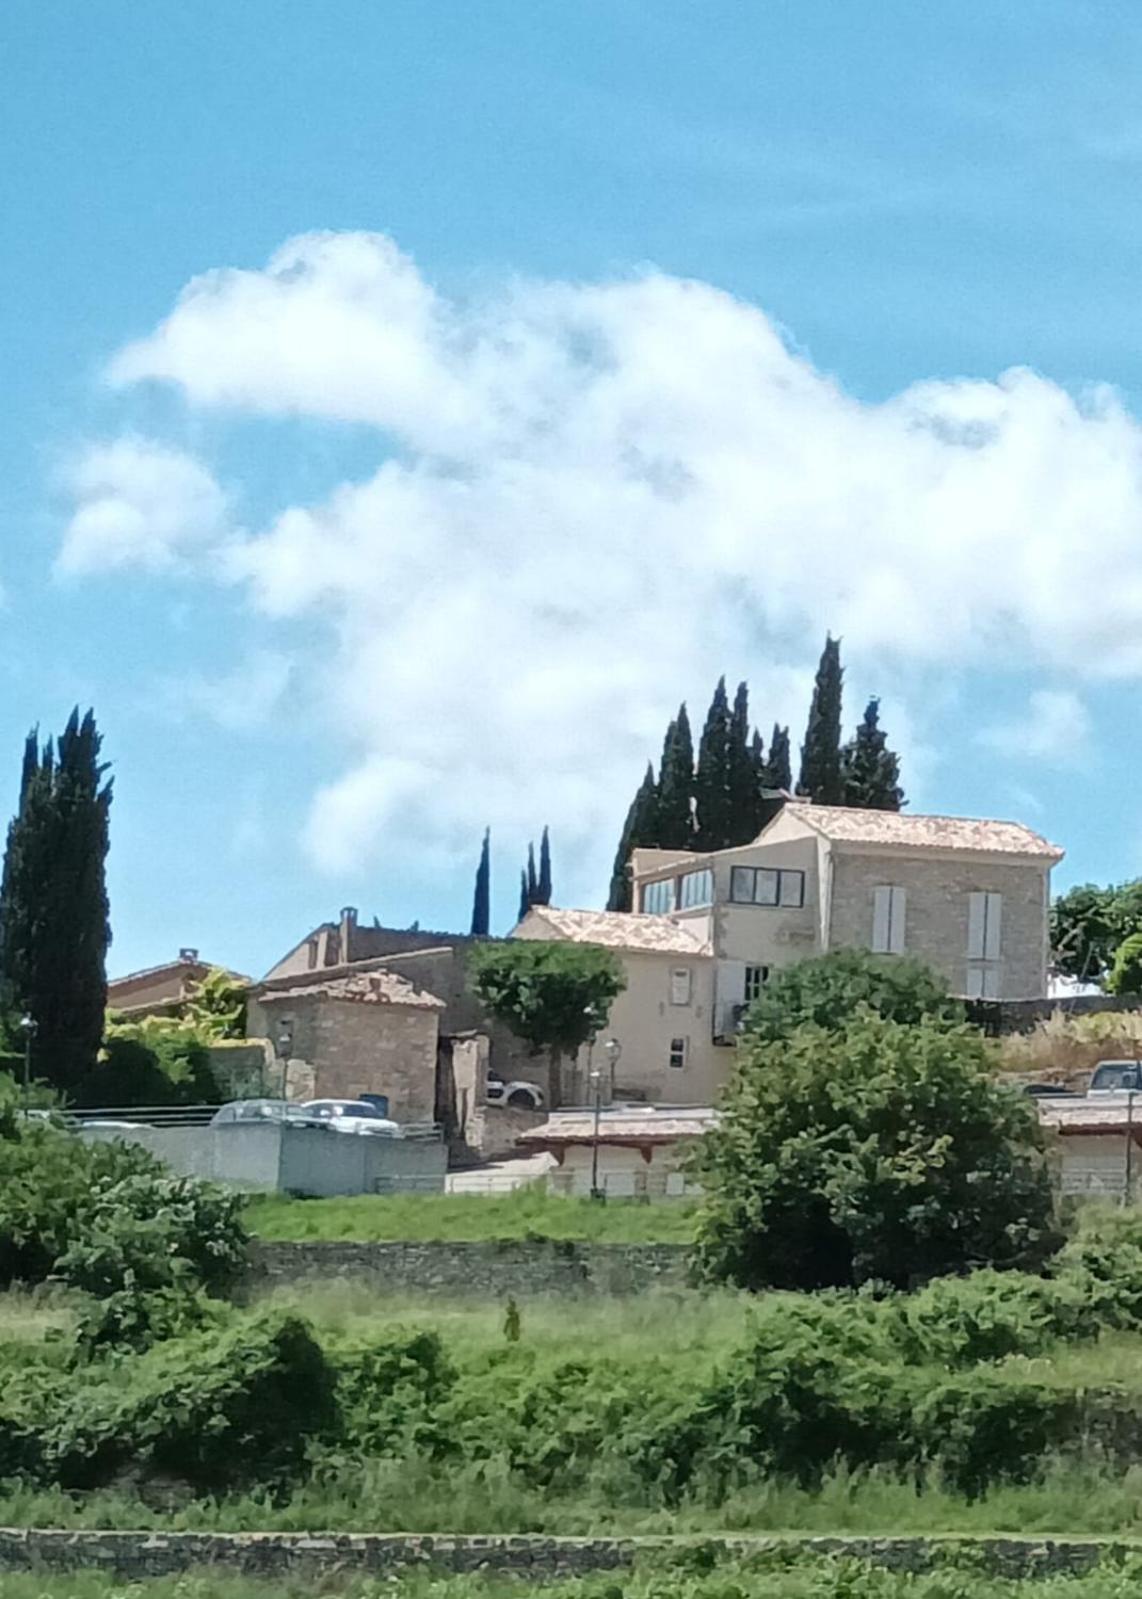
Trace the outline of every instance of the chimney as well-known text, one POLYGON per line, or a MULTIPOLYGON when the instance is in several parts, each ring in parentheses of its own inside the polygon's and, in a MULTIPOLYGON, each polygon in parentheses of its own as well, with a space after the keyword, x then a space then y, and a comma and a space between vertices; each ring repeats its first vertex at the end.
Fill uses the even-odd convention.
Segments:
POLYGON ((340 917, 340 961, 346 964, 354 959, 353 943, 357 925, 358 911, 356 907, 349 906, 341 908, 340 917))
POLYGON ((199 949, 191 947, 180 947, 178 959, 180 963, 197 964, 199 960, 199 949))

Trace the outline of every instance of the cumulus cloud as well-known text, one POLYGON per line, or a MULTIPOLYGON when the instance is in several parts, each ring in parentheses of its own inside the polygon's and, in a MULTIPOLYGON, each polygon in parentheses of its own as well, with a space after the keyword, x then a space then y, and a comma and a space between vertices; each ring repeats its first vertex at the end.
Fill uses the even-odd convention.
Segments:
MULTIPOLYGON (((308 664, 348 752, 345 769, 316 798, 306 837, 316 859, 342 870, 387 843, 466 861, 481 823, 518 832, 550 822, 578 867, 574 893, 597 889, 627 791, 680 696, 706 693, 723 669, 749 676, 762 723, 803 715, 809 673, 826 626, 844 635, 851 684, 882 692, 890 734, 915 685, 950 668, 1040 665, 1056 673, 1137 677, 1142 666, 1142 430, 1109 389, 1076 397, 1027 369, 992 381, 925 381, 880 404, 861 403, 791 346, 763 312, 709 285, 651 271, 601 284, 514 280, 476 298, 444 296, 387 237, 325 233, 292 239, 262 270, 215 271, 189 284, 166 320, 112 361, 111 382, 174 384, 193 407, 370 424, 378 433, 378 469, 316 504, 291 506, 257 534, 227 548, 226 568, 266 618, 317 617, 336 646, 308 664)), ((125 545, 144 564, 163 564, 170 539, 149 553, 143 535, 125 545)))
POLYGON ((263 725, 278 707, 289 684, 292 670, 288 657, 279 651, 260 649, 252 652, 232 671, 220 676, 193 675, 163 684, 163 697, 175 711, 202 716, 228 731, 246 731, 263 725))
POLYGON ((1025 714, 1017 719, 985 729, 981 741, 996 750, 1067 766, 1081 760, 1087 747, 1091 730, 1090 717, 1086 706, 1078 694, 1068 690, 1041 690, 1030 694, 1025 714))
POLYGON ((175 568, 185 554, 220 537, 226 522, 226 498, 208 470, 191 456, 146 438, 128 437, 88 448, 71 468, 67 481, 76 503, 55 565, 58 575, 75 576, 132 566, 156 572, 175 568))

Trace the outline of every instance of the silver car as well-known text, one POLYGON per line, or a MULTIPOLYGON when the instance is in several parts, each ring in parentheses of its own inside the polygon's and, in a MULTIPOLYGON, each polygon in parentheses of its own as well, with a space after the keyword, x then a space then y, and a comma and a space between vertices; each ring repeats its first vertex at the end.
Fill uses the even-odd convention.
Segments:
POLYGON ((381 1116, 376 1106, 361 1100, 345 1100, 323 1099, 309 1101, 300 1107, 305 1116, 337 1131, 355 1134, 392 1137, 399 1136, 399 1126, 396 1122, 381 1116))

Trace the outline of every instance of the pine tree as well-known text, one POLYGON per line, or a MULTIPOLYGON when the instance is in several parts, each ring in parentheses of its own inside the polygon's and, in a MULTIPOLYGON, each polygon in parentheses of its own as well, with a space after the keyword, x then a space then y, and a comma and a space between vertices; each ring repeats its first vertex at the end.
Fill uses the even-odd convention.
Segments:
POLYGON ((789 729, 775 723, 771 739, 770 751, 766 767, 764 787, 787 793, 792 793, 792 779, 789 729))
POLYGON ((842 752, 843 803, 847 806, 899 812, 904 802, 904 794, 899 785, 899 758, 887 747, 886 734, 879 726, 879 700, 874 697, 868 703, 862 721, 842 752))
POLYGON ((471 935, 483 937, 488 935, 490 926, 490 829, 485 829, 480 857, 476 875, 471 926, 471 935))
POLYGON ((843 799, 840 749, 843 671, 840 662, 840 643, 828 635, 817 672, 804 743, 802 747, 799 792, 819 805, 840 805, 843 799))
POLYGON ((694 785, 694 760, 692 735, 685 703, 667 729, 659 775, 658 798, 657 846, 668 849, 694 847, 693 805, 694 785))
POLYGON ((608 911, 627 912, 632 909, 632 887, 629 869, 630 858, 635 848, 652 846, 657 843, 658 791, 652 764, 648 762, 646 772, 628 810, 616 853, 607 903, 608 911))
POLYGON ((545 825, 542 833, 540 851, 540 862, 535 904, 545 906, 550 905, 552 894, 552 876, 549 835, 549 828, 545 825))
POLYGON ((529 894, 527 874, 525 870, 521 869, 520 890, 520 898, 517 918, 517 922, 522 922, 531 908, 529 894))
POLYGON ((694 783, 695 805, 695 846, 703 852, 728 847, 732 828, 730 785, 731 749, 731 715, 723 676, 716 686, 699 743, 697 767, 694 783))
POLYGON ((50 739, 41 750, 36 730, 26 742, 18 813, 10 824, 0 894, 0 972, 8 1002, 31 1016, 37 1025, 33 1071, 60 1090, 72 1090, 95 1065, 102 1040, 106 999, 106 953, 110 943, 105 870, 112 785, 99 758, 101 739, 90 711, 81 720, 76 709, 54 751, 50 739))

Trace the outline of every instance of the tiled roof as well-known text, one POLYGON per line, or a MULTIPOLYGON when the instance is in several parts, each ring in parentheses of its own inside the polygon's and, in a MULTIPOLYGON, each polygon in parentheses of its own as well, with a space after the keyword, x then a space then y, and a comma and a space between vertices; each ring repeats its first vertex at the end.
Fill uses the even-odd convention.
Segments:
POLYGON ((1041 1124, 1062 1134, 1113 1132, 1122 1136, 1130 1126, 1142 1133, 1142 1096, 1121 1092, 1070 1098, 1052 1098, 1045 1096, 1036 1101, 1041 1124))
POLYGON ((835 842, 907 848, 924 848, 993 854, 1004 854, 1060 860, 1064 852, 1022 824, 1012 822, 813 805, 794 802, 787 804, 779 815, 794 818, 835 842))
MULTIPOLYGON (((668 1143, 701 1136, 715 1124, 718 1113, 709 1107, 687 1107, 624 1106, 605 1108, 599 1116, 598 1143, 668 1143)), ((594 1114, 593 1107, 553 1112, 546 1121, 520 1135, 516 1142, 549 1146, 561 1144, 593 1143, 595 1138, 594 1114)))
POLYGON ((707 955, 712 952, 707 938, 694 926, 668 916, 598 911, 566 910, 546 906, 533 908, 513 936, 528 937, 526 929, 531 919, 540 919, 559 939, 625 949, 686 955, 707 955))
POLYGON ((391 972, 382 970, 359 973, 314 984, 299 984, 293 987, 268 989, 257 995, 262 1004, 285 999, 323 997, 339 1001, 429 1009, 444 1009, 444 1002, 433 994, 417 988, 405 979, 391 972))

